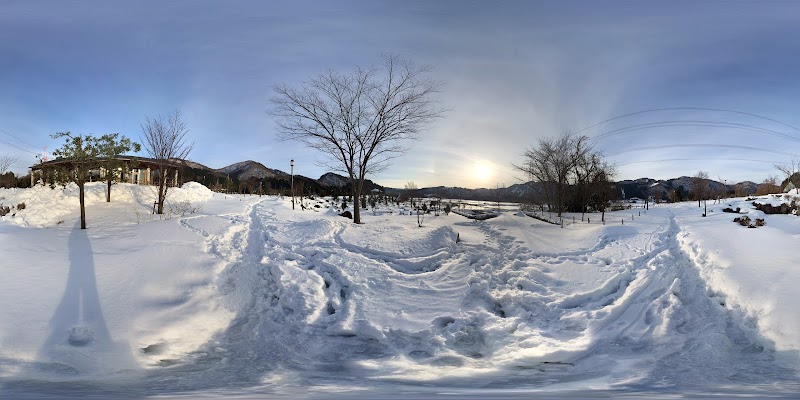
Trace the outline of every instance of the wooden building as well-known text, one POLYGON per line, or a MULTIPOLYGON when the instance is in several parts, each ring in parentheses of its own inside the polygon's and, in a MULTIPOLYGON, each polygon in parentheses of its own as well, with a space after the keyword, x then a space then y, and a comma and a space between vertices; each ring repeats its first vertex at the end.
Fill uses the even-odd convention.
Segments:
MULTIPOLYGON (((157 180, 160 173, 160 169, 158 160, 148 158, 128 156, 121 156, 116 159, 121 162, 123 166, 119 167, 121 174, 119 181, 128 183, 144 185, 157 184, 157 180)), ((71 160, 65 159, 56 159, 49 161, 43 162, 30 167, 31 186, 35 185, 37 181, 41 180, 46 185, 52 179, 52 175, 56 167, 70 166, 71 160)), ((167 180, 167 186, 180 186, 179 172, 184 166, 182 160, 169 160, 166 170, 168 175, 167 180)), ((103 181, 106 177, 106 169, 99 167, 90 171, 89 177, 89 181, 103 181)))

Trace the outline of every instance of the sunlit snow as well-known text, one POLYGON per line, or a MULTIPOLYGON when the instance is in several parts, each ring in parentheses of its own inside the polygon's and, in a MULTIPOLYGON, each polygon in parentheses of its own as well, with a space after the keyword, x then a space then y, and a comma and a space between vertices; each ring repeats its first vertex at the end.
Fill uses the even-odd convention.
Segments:
MULTIPOLYGON (((676 393, 726 396, 732 394, 797 396, 800 365, 800 271, 797 260, 800 243, 800 216, 763 214, 742 198, 710 203, 707 218, 693 202, 606 213, 606 224, 594 213, 589 224, 569 215, 563 228, 506 208, 498 217, 478 222, 453 213, 426 216, 422 224, 393 205, 363 210, 361 226, 337 215, 326 199, 305 200, 309 209, 293 211, 290 198, 216 194, 194 182, 172 191, 167 217, 152 216, 153 187, 115 184, 111 203, 105 203, 103 184, 88 185, 88 230, 76 229, 78 210, 75 188, 0 189, 0 205, 27 204, 0 219, 0 398, 111 395, 143 396, 408 398, 443 395, 467 397, 596 396, 638 393, 654 396, 676 393), (721 210, 730 206, 766 220, 766 226, 751 230, 731 222, 734 216, 721 210)), ((777 196, 764 201, 785 201, 777 196)))

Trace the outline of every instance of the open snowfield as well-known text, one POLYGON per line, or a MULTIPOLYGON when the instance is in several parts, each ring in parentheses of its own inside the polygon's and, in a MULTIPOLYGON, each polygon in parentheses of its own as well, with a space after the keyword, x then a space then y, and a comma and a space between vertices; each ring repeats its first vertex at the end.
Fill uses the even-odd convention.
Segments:
POLYGON ((609 212, 604 226, 597 215, 562 228, 509 210, 482 222, 455 215, 427 216, 421 229, 415 216, 401 215, 393 206, 361 211, 364 224, 355 225, 326 208, 293 212, 289 198, 213 194, 196 183, 172 191, 169 218, 152 217, 153 188, 123 184, 115 185, 111 203, 105 203, 102 184, 88 186, 88 230, 79 230, 76 189, 0 189, 0 205, 27 204, 0 220, 0 398, 125 397, 447 398, 616 397, 735 396, 800 397, 800 216, 765 215, 740 198, 709 205, 709 216, 703 219, 696 203, 661 205, 645 210, 609 212), (767 221, 765 226, 750 230, 732 222, 734 215, 721 211, 729 205, 767 221))

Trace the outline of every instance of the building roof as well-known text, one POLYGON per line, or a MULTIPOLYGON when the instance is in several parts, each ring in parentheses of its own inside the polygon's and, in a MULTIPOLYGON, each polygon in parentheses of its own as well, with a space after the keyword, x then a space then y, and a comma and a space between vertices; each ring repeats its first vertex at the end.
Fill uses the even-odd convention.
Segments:
MULTIPOLYGON (((122 155, 115 158, 121 161, 134 162, 150 165, 158 164, 160 160, 145 157, 122 155)), ((66 158, 58 158, 56 159, 36 164, 30 167, 33 170, 40 170, 46 167, 55 166, 64 164, 68 164, 73 160, 66 158)), ((173 166, 182 166, 185 164, 185 160, 177 159, 168 159, 168 165, 173 166)), ((101 157, 100 159, 105 159, 105 157, 101 157)))

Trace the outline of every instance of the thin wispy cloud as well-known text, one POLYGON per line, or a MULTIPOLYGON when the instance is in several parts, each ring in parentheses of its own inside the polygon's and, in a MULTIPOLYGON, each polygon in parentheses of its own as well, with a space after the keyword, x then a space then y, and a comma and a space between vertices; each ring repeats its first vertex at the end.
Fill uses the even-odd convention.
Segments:
MULTIPOLYGON (((55 146, 49 135, 58 131, 102 134, 115 131, 136 138, 143 117, 182 108, 196 146, 191 158, 215 168, 251 158, 273 168, 287 169, 289 159, 294 158, 304 174, 315 178, 326 171, 315 163, 319 157, 298 143, 277 141, 275 125, 266 112, 273 85, 297 83, 329 68, 342 71, 377 63, 381 53, 396 53, 435 67, 432 77, 444 83, 440 99, 449 112, 420 137, 412 150, 372 180, 395 186, 413 180, 424 186, 443 185, 474 187, 518 183, 520 179, 511 166, 537 138, 581 129, 614 116, 640 110, 668 107, 703 107, 748 111, 800 127, 793 100, 798 87, 795 75, 800 66, 797 20, 800 12, 792 3, 715 3, 673 2, 666 4, 619 2, 405 2, 393 4, 319 1, 287 4, 255 2, 139 2, 133 3, 77 2, 52 3, 6 2, 0 12, 0 127, 38 146, 55 146), (473 172, 476 162, 490 162, 494 172, 480 180, 473 172)), ((731 148, 677 147, 624 152, 610 158, 619 163, 619 179, 644 177, 663 178, 693 174, 699 169, 728 174, 730 180, 758 180, 776 172, 768 162, 746 162, 750 159, 782 161, 783 155, 731 148)), ((597 147, 607 153, 673 143, 758 143, 760 147, 800 153, 793 140, 723 126, 648 128, 598 140, 597 147)), ((748 124, 800 136, 799 132, 758 119, 710 112, 675 112, 668 115, 644 115, 586 130, 590 136, 631 125, 662 120, 708 120, 748 124)), ((34 162, 30 155, 0 143, 0 150, 34 162)))

